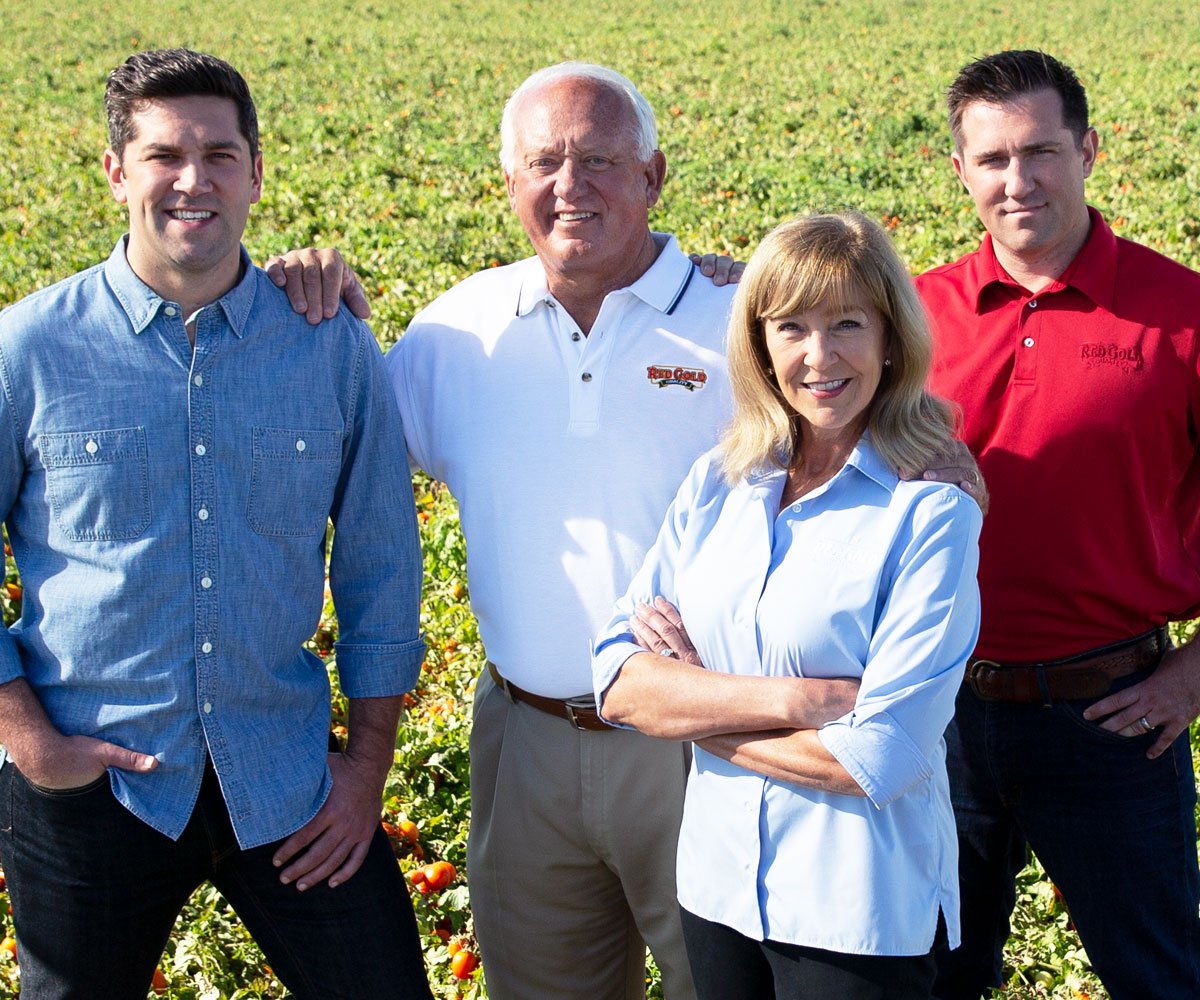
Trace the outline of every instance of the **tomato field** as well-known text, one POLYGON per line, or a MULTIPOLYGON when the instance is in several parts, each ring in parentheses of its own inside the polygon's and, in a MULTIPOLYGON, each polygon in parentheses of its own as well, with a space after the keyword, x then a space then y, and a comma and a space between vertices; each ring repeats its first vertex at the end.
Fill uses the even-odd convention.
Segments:
MULTIPOLYGON (((1200 108, 1193 77, 1200 46, 1200 12, 1193 0, 1164 0, 1151 9, 1120 0, 1022 0, 970 8, 940 0, 763 0, 759 3, 610 0, 586 5, 550 0, 431 0, 417 7, 381 0, 247 4, 227 0, 27 1, 7 9, 0 123, 8 142, 0 170, 0 306, 105 258, 126 223, 99 170, 105 142, 101 97, 107 73, 133 50, 183 45, 225 57, 245 74, 258 104, 266 170, 263 199, 252 211, 245 242, 255 261, 296 245, 338 245, 357 268, 372 299, 372 328, 386 349, 420 307, 468 273, 527 255, 529 247, 508 204, 497 160, 499 114, 505 98, 531 70, 569 58, 606 63, 637 81, 656 110, 669 179, 651 224, 678 234, 684 249, 747 255, 767 228, 800 211, 854 207, 884 221, 914 271, 954 258, 977 245, 981 227, 949 164, 942 95, 957 68, 973 58, 1004 47, 1043 48, 1076 67, 1088 91, 1102 147, 1088 196, 1122 234, 1200 268, 1200 108)), ((399 864, 408 876, 436 997, 484 997, 463 869, 470 813, 467 743, 474 678, 486 661, 469 607, 463 543, 454 502, 441 485, 419 476, 414 485, 425 554, 423 621, 430 649, 400 733, 384 806, 399 864)), ((257 949, 216 893, 205 887, 192 898, 163 957, 155 993, 180 1000, 286 996, 257 949)), ((1105 998, 1056 894, 1034 863, 1022 874, 1005 997, 1105 998)), ((9 919, 0 948, 0 997, 17 995, 20 964, 9 919)), ((20 611, 21 585, 10 559, 0 599, 7 623, 20 611)), ((336 626, 329 607, 312 647, 329 660, 336 626)), ((344 725, 344 701, 336 699, 333 726, 344 725)), ((651 966, 649 993, 660 995, 651 966)))

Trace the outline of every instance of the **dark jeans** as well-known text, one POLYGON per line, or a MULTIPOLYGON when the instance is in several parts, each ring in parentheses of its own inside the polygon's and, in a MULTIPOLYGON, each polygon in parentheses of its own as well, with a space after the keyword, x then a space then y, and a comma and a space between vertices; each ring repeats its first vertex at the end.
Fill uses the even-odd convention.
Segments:
POLYGON ((684 938, 699 1000, 893 1000, 928 1000, 935 967, 931 955, 911 956, 853 955, 780 942, 754 940, 727 926, 700 917, 680 907, 684 938))
POLYGON ((0 770, 0 850, 15 920, 21 966, 21 996, 27 1000, 145 1000, 154 969, 180 910, 195 888, 208 878, 230 902, 264 952, 275 974, 299 998, 430 998, 413 911, 397 862, 382 829, 378 830, 364 864, 355 875, 334 890, 323 882, 301 893, 293 885, 283 886, 271 861, 277 843, 243 851, 238 848, 214 772, 208 768, 193 816, 178 841, 172 841, 128 812, 113 796, 107 776, 81 789, 52 793, 32 786, 9 761, 0 770))
MULTIPOLYGON (((956 714, 946 734, 951 792, 959 835, 963 946, 953 952, 939 951, 935 996, 944 1000, 977 1000, 986 988, 1000 985, 1003 947, 1009 935, 1009 917, 1015 901, 1015 876, 1025 863, 1027 842, 1061 892, 1095 971, 1114 1000, 1177 1000, 1200 997, 1200 889, 1194 809, 1196 796, 1187 731, 1153 762, 1145 757, 1158 732, 1130 739, 1107 732, 1081 717, 1090 701, 1063 701, 1050 706, 981 701, 965 686, 958 696, 956 714)), ((1145 679, 1145 673, 1122 679, 1114 689, 1145 679)))

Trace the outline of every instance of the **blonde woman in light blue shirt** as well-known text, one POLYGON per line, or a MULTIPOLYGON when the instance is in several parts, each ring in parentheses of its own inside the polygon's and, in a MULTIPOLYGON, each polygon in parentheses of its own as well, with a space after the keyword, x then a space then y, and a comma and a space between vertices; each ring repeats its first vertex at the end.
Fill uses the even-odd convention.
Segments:
POLYGON ((923 391, 932 351, 924 315, 904 266, 880 227, 859 214, 794 219, 769 233, 749 263, 734 303, 727 350, 737 411, 719 446, 696 462, 674 500, 652 550, 595 646, 596 695, 605 720, 663 738, 696 741, 678 850, 677 881, 689 956, 701 998, 832 997, 928 998, 933 978, 932 946, 958 943, 957 848, 941 739, 978 629, 977 542, 982 514, 957 486, 901 479, 896 470, 921 470, 952 449, 950 407, 923 391))

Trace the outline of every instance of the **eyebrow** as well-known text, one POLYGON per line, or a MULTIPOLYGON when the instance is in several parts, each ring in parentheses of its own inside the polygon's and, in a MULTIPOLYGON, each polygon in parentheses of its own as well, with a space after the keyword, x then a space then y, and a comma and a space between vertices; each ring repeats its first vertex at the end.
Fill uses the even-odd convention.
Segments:
MULTIPOLYGON (((1022 154, 1042 149, 1063 147, 1064 143, 1056 139, 1046 139, 1042 140, 1036 140, 1022 145, 1017 148, 1016 153, 1022 154)), ((996 156, 1007 155, 1007 148, 995 148, 971 153, 971 159, 984 159, 996 156)))
MULTIPOLYGON (((205 151, 241 150, 241 144, 235 139, 223 139, 205 142, 201 148, 205 151)), ((166 143, 152 142, 145 147, 147 151, 158 152, 173 152, 180 149, 182 145, 166 143)))

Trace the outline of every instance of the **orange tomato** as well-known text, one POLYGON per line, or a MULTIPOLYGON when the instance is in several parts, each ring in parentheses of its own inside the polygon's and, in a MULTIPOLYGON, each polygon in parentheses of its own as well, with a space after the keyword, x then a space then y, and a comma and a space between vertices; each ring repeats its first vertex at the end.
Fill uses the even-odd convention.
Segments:
POLYGON ((422 870, 425 881, 434 890, 443 890, 453 882, 457 874, 453 865, 446 861, 435 861, 425 866, 422 870))
POLYGON ((454 977, 461 980, 469 978, 478 964, 478 958, 469 950, 463 948, 454 955, 451 960, 451 972, 454 977))
POLYGON ((162 995, 166 993, 169 987, 169 980, 160 968, 156 967, 154 973, 152 980, 152 988, 154 993, 158 995, 162 995))
POLYGON ((6 953, 10 956, 12 961, 16 963, 18 959, 17 952, 17 943, 15 939, 6 935, 0 943, 0 953, 6 953))
POLYGON ((419 836, 419 829, 416 823, 410 820, 406 819, 399 822, 398 827, 398 832, 400 836, 411 844, 416 844, 419 836))

